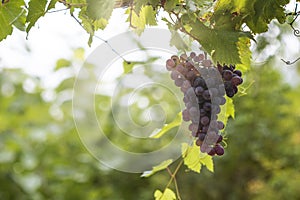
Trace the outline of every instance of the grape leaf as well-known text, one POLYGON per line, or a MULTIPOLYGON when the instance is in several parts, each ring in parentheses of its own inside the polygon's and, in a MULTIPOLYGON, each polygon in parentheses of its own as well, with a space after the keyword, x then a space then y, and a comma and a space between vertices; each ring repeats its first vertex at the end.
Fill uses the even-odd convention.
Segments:
POLYGON ((152 7, 155 7, 159 5, 160 1, 161 0, 134 0, 134 9, 135 13, 139 15, 139 14, 141 11, 142 7, 149 5, 152 5, 152 7))
POLYGON ((48 5, 46 11, 47 12, 52 9, 56 7, 55 6, 58 0, 51 0, 48 5))
POLYGON ((171 159, 167 160, 166 160, 161 163, 158 165, 153 167, 152 170, 143 172, 144 173, 140 176, 142 177, 149 177, 156 173, 157 172, 165 169, 174 161, 171 159))
MULTIPOLYGON (((239 52, 240 38, 251 38, 251 34, 248 32, 244 32, 233 30, 216 30, 208 27, 198 20, 194 22, 189 20, 189 16, 185 15, 181 19, 181 24, 190 23, 192 29, 190 33, 202 46, 204 50, 210 54, 212 58, 215 62, 226 63, 237 64, 242 63, 239 52)), ((245 40, 240 40, 243 41, 245 40)))
POLYGON ((176 200, 176 196, 175 194, 171 189, 167 188, 166 189, 163 193, 159 190, 156 190, 154 194, 155 200, 176 200))
POLYGON ((71 65, 71 61, 63 58, 59 59, 58 59, 56 63, 55 71, 59 70, 60 69, 65 67, 69 67, 71 65))
POLYGON ((170 0, 166 1, 166 2, 164 6, 164 9, 167 11, 172 11, 176 6, 176 5, 180 3, 180 1, 178 0, 170 0))
POLYGON ((109 19, 111 15, 115 4, 114 0, 87 0, 87 15, 93 20, 98 20, 102 18, 106 19, 107 20, 109 19))
POLYGON ((171 30, 171 37, 170 44, 171 46, 175 46, 178 50, 185 50, 189 49, 188 45, 186 43, 182 38, 178 32, 173 30, 171 30))
POLYGON ((29 3, 28 14, 26 20, 27 23, 29 23, 26 29, 27 34, 30 30, 35 24, 39 18, 45 15, 45 9, 47 4, 47 0, 31 0, 29 3))
POLYGON ((249 69, 251 65, 251 61, 252 53, 250 49, 250 44, 251 46, 250 40, 249 38, 241 37, 243 38, 239 38, 238 45, 237 43, 239 55, 241 60, 241 64, 237 64, 236 67, 243 72, 245 72, 249 69))
POLYGON ((259 33, 266 32, 268 29, 268 25, 272 19, 277 19, 280 23, 284 23, 285 21, 285 17, 284 8, 283 6, 289 3, 289 0, 276 0, 278 1, 270 0, 266 0, 262 1, 256 0, 254 4, 252 12, 245 20, 246 23, 251 30, 255 33, 259 33))
POLYGON ((268 30, 268 25, 272 19, 277 19, 280 23, 284 23, 285 19, 284 6, 289 3, 289 0, 276 0, 278 1, 270 0, 263 0, 265 1, 257 0, 218 0, 214 9, 215 13, 225 13, 229 11, 230 14, 234 13, 238 16, 240 20, 239 25, 246 23, 253 33, 260 33, 264 32, 268 30))
POLYGON ((103 29, 107 26, 108 22, 107 20, 103 18, 96 20, 92 20, 88 15, 86 9, 86 7, 82 7, 80 12, 79 15, 79 17, 81 20, 82 25, 87 32, 88 33, 90 34, 89 40, 88 42, 89 46, 90 46, 93 40, 94 35, 95 31, 100 30, 98 29, 103 29))
POLYGON ((191 147, 189 144, 185 143, 182 144, 182 156, 184 160, 184 164, 191 170, 195 172, 200 173, 202 166, 202 165, 206 166, 209 171, 214 172, 214 167, 212 157, 205 153, 202 153, 200 150, 199 145, 198 147, 195 143, 195 141, 191 147))
POLYGON ((12 24, 21 16, 22 16, 23 10, 22 6, 24 6, 25 5, 23 0, 13 0, 15 1, 10 1, 4 4, 0 4, 0 41, 1 41, 11 34, 13 30, 12 24))
POLYGON ((155 129, 149 137, 152 138, 159 138, 163 136, 165 134, 170 130, 178 126, 180 126, 180 125, 182 121, 182 114, 183 113, 179 112, 176 117, 171 123, 167 124, 164 125, 163 128, 159 129, 155 129))
POLYGON ((135 12, 132 12, 130 8, 126 11, 126 14, 130 15, 129 16, 127 20, 129 22, 131 22, 131 24, 134 28, 134 31, 139 35, 143 32, 147 24, 148 25, 157 25, 156 18, 156 11, 152 9, 154 8, 151 6, 143 6, 140 11, 138 16, 135 12))
POLYGON ((23 9, 21 14, 20 15, 13 23, 14 27, 15 27, 21 31, 25 31, 26 29, 26 17, 27 11, 24 9, 23 9))
POLYGON ((223 105, 219 107, 221 107, 221 111, 218 115, 218 120, 223 122, 226 127, 227 122, 229 117, 235 118, 235 110, 234 106, 233 101, 232 99, 226 96, 226 103, 223 105))

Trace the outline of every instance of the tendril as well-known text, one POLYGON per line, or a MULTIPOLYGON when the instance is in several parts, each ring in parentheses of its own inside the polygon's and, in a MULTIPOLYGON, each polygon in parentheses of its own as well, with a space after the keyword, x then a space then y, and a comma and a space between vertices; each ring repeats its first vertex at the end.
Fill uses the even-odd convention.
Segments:
MULTIPOLYGON (((284 59, 280 59, 287 65, 291 65, 295 63, 300 60, 300 57, 298 58, 292 62, 290 61, 285 61, 284 59)), ((299 30, 298 29, 298 31, 299 31, 299 30)))

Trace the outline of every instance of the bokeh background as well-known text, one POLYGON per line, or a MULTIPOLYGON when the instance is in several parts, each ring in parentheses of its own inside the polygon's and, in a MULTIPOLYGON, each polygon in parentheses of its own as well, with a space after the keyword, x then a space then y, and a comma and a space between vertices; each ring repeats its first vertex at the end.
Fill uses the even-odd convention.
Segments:
MULTIPOLYGON (((0 190, 0 199, 27 199, 53 199, 57 200, 80 199, 130 200, 135 199, 153 199, 154 189, 163 189, 169 180, 169 174, 165 171, 160 172, 149 178, 141 178, 139 174, 124 173, 106 167, 90 155, 82 144, 77 134, 72 115, 72 89, 77 72, 86 57, 101 41, 95 42, 91 48, 86 46, 87 36, 76 23, 63 13, 56 13, 42 19, 26 40, 26 36, 19 32, 0 43, 0 190), (66 23, 68 28, 62 28, 66 23)), ((300 199, 300 81, 300 62, 287 66, 280 59, 293 60, 299 57, 299 38, 295 37, 289 25, 280 25, 274 22, 267 33, 257 36, 252 45, 253 63, 250 70, 245 76, 246 95, 241 93, 235 97, 236 119, 230 119, 226 131, 228 147, 224 156, 215 159, 215 173, 210 172, 204 168, 200 174, 189 172, 183 166, 178 175, 178 182, 182 199, 186 200, 207 199, 300 199)), ((116 10, 108 29, 97 33, 106 39, 122 31, 128 24, 124 23, 120 25, 120 19, 126 21, 121 10, 116 10)), ((114 126, 114 122, 105 106, 98 110, 98 114, 105 125, 105 131, 115 137, 111 138, 118 141, 118 135, 122 132, 114 126)), ((165 101, 171 114, 169 121, 176 115, 178 107, 171 101, 165 101)), ((134 120, 139 122, 144 108, 136 107, 134 120)), ((155 100, 150 95, 144 94, 149 107, 155 100)), ((142 151, 148 148, 136 145, 137 151, 142 151)), ((105 96, 101 96, 101 103, 105 105, 105 96)), ((125 145, 131 141, 121 141, 125 145)), ((167 98, 162 94, 162 98, 167 98)))

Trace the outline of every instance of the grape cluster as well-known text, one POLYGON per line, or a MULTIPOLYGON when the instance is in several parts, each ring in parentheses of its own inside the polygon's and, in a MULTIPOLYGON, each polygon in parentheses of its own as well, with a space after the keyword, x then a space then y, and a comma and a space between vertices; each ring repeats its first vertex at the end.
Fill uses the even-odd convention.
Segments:
POLYGON ((189 56, 183 54, 179 57, 174 55, 166 61, 166 66, 167 70, 171 71, 171 77, 174 81, 175 85, 179 87, 184 94, 183 100, 186 107, 182 112, 183 121, 192 121, 188 128, 192 133, 193 137, 196 137, 196 144, 201 147, 201 152, 205 152, 212 156, 216 154, 220 156, 224 154, 224 149, 221 143, 223 139, 222 135, 220 134, 220 130, 224 129, 224 123, 218 120, 218 115, 221 111, 220 106, 226 104, 225 94, 231 98, 237 91, 237 86, 242 83, 241 72, 235 69, 231 64, 228 68, 227 64, 223 66, 219 64, 215 67, 210 60, 206 59, 204 54, 197 55, 192 51, 189 56))
POLYGON ((243 73, 239 70, 236 70, 234 65, 223 65, 217 64, 217 67, 224 81, 225 91, 226 89, 226 95, 231 98, 232 97, 238 92, 238 88, 237 86, 243 83, 242 74, 243 73))

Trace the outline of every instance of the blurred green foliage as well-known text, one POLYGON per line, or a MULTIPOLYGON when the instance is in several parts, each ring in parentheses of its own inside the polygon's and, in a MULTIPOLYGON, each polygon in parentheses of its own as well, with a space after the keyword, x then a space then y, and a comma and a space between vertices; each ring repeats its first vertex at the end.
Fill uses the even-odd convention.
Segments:
MULTIPOLYGON (((160 172, 149 178, 141 178, 139 174, 131 174, 109 169, 92 157, 83 146, 77 134, 72 117, 71 102, 71 92, 74 81, 75 70, 66 65, 74 66, 79 61, 74 58, 64 65, 56 69, 70 74, 53 89, 42 88, 40 79, 26 74, 19 70, 3 69, 0 74, 0 199, 25 199, 53 199, 57 200, 74 199, 103 199, 112 200, 153 199, 153 194, 156 189, 163 189, 167 183, 170 175, 165 171, 160 172)), ((234 101, 236 113, 235 120, 229 120, 226 130, 228 147, 224 156, 219 158, 214 158, 215 173, 211 173, 206 168, 199 174, 189 172, 183 167, 177 176, 180 192, 183 200, 206 199, 300 199, 300 173, 299 169, 300 163, 300 86, 293 87, 283 82, 283 75, 274 68, 274 60, 270 59, 265 65, 255 66, 247 73, 245 85, 254 84, 246 91, 247 95, 236 96, 234 101)), ((122 135, 122 131, 115 126, 104 105, 109 102, 108 97, 104 96, 97 96, 96 100, 102 103, 96 115, 103 120, 105 130, 112 141, 126 148, 143 152, 152 148, 140 145, 129 146, 132 142, 122 135)), ((151 90, 147 90, 140 94, 149 99, 149 104, 164 101, 169 114, 166 120, 169 123, 178 112, 178 108, 173 99, 168 100, 168 95, 162 91, 155 91, 161 94, 159 100, 152 96, 151 90)), ((147 123, 141 119, 142 112, 137 103, 133 105, 134 120, 138 123, 147 123)), ((169 136, 158 142, 157 146, 167 143, 169 136)), ((130 91, 124 90, 120 97, 130 91)), ((155 122, 150 128, 156 128, 155 122)), ((170 167, 176 167, 176 163, 170 167)))

